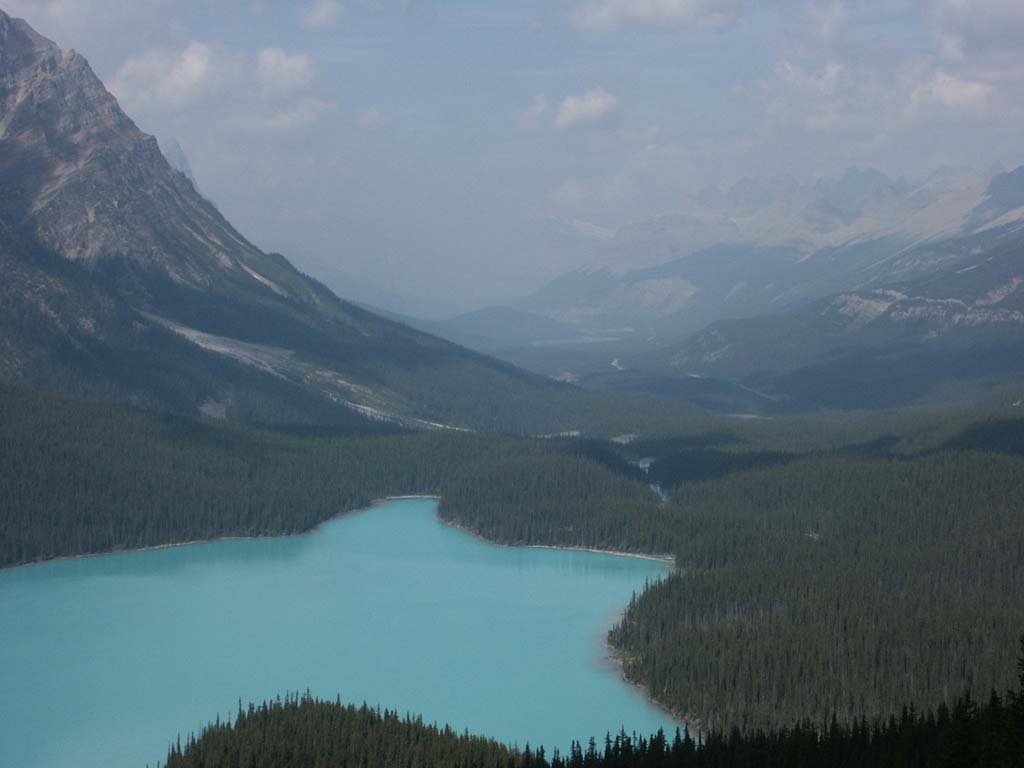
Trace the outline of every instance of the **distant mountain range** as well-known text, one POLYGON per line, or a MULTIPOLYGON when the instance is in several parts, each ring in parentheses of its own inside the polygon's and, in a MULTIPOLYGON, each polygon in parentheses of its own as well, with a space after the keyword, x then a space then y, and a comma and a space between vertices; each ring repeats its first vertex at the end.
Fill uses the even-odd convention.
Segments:
MULTIPOLYGON (((997 381, 1024 373, 1024 221, 991 225, 979 232, 906 251, 899 260, 907 277, 856 290, 831 295, 788 312, 742 320, 719 321, 663 351, 652 354, 639 364, 684 375, 711 375, 741 382, 775 398, 827 407, 850 408, 903 405, 946 392, 947 396, 986 379, 997 381)), ((1002 185, 1024 178, 1023 168, 993 182, 1002 185)))
POLYGON ((484 356, 343 301, 318 282, 299 272, 282 255, 262 252, 239 233, 195 187, 181 155, 173 168, 156 143, 128 118, 79 53, 62 50, 21 21, 0 12, 0 267, 0 380, 81 395, 248 421, 366 424, 368 419, 405 425, 521 431, 554 431, 579 426, 581 414, 595 405, 575 389, 484 356))
POLYGON ((898 278, 897 269, 910 266, 898 255, 918 245, 972 232, 1003 216, 1020 217, 1020 180, 1011 173, 993 176, 943 168, 918 186, 890 179, 878 171, 850 169, 837 179, 802 186, 790 179, 767 181, 744 179, 725 193, 710 188, 692 200, 686 211, 626 226, 595 250, 594 264, 562 276, 514 306, 573 325, 580 335, 634 334, 664 342, 695 331, 712 321, 780 311, 831 293, 898 278))
POLYGON ((420 320, 347 303, 278 254, 265 253, 244 238, 196 188, 183 153, 166 146, 175 164, 126 116, 80 54, 60 49, 23 22, 0 12, 0 270, 0 381, 223 418, 361 426, 377 421, 400 425, 553 433, 625 414, 627 400, 657 422, 669 397, 717 410, 765 413, 815 407, 859 407, 919 402, 1024 374, 1024 292, 1024 170, 978 174, 948 167, 915 185, 869 170, 849 170, 841 178, 802 185, 790 179, 743 180, 728 190, 705 189, 683 211, 601 234, 593 266, 566 274, 523 301, 439 320, 420 320), (662 397, 639 405, 622 393, 637 391, 662 397), (559 382, 555 378, 614 393, 602 396, 559 382))
MULTIPOLYGON (((505 350, 491 344, 487 349, 521 366, 598 388, 673 392, 708 405, 708 398, 727 408, 857 407, 915 402, 945 383, 1017 375, 1011 349, 1024 335, 1016 302, 1024 267, 1024 169, 978 174, 955 168, 939 169, 920 185, 891 179, 878 171, 850 169, 839 178, 802 186, 791 179, 743 180, 725 192, 709 188, 694 199, 690 210, 625 227, 595 252, 598 263, 563 275, 513 307, 559 324, 558 339, 539 322, 521 323, 509 316, 510 325, 539 329, 530 339, 508 337, 505 350), (964 358, 963 371, 944 370, 938 357, 955 354, 964 358), (855 372, 848 387, 836 380, 855 372)), ((503 337, 492 322, 490 338, 503 337)))

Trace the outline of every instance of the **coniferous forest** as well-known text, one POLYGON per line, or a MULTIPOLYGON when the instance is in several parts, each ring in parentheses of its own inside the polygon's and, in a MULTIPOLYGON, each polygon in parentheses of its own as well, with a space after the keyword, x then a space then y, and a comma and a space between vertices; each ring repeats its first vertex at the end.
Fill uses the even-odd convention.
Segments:
POLYGON ((712 731, 695 737, 684 728, 672 734, 608 734, 600 744, 593 738, 572 742, 567 753, 546 752, 543 746, 510 748, 495 741, 431 724, 397 712, 316 700, 308 695, 292 696, 239 710, 234 721, 212 723, 198 736, 179 741, 170 750, 165 768, 279 768, 285 765, 324 768, 355 765, 365 768, 623 768, 863 768, 887 766, 918 768, 1018 768, 1024 764, 1024 641, 1022 637, 1016 689, 1001 694, 994 690, 979 703, 967 691, 952 702, 922 713, 904 706, 898 715, 840 724, 834 720, 816 725, 808 720, 790 727, 749 730, 712 731))
POLYGON ((64 556, 228 536, 258 536, 305 532, 331 517, 391 494, 428 493, 441 496, 442 518, 502 543, 582 546, 672 555, 676 572, 636 595, 609 636, 630 679, 647 687, 656 699, 707 732, 776 733, 801 722, 855 729, 874 718, 901 718, 905 705, 922 712, 953 708, 964 691, 1004 690, 1013 682, 1014 638, 1024 623, 1024 465, 1021 420, 961 419, 902 434, 898 444, 857 433, 855 443, 796 452, 789 425, 773 437, 751 431, 730 447, 716 433, 630 445, 580 439, 526 439, 468 433, 262 427, 214 422, 6 389, 0 403, 0 563, 7 566, 64 556), (718 466, 706 456, 679 475, 681 451, 721 452, 718 466), (673 494, 665 502, 646 486, 657 474, 673 494), (635 465, 639 453, 654 459, 646 473, 635 465))
POLYGON ((59 557, 193 541, 224 536, 266 536, 305 532, 335 515, 364 507, 384 495, 441 494, 446 515, 461 519, 475 516, 461 506, 477 506, 494 512, 532 501, 584 521, 591 507, 628 510, 650 504, 651 494, 641 482, 622 476, 561 442, 442 432, 374 433, 244 427, 109 405, 58 399, 18 390, 6 390, 0 398, 0 567, 59 557))

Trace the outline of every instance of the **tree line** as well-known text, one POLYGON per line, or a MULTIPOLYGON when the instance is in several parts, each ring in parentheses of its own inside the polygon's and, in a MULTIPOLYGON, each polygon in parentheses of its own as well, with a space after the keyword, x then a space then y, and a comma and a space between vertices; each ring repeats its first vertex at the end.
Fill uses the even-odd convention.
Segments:
POLYGON ((567 753, 536 747, 512 748, 493 740, 426 723, 422 719, 387 710, 318 700, 306 693, 240 709, 233 721, 217 722, 170 747, 165 768, 339 768, 346 765, 361 768, 645 768, 876 768, 891 766, 910 768, 1019 768, 1024 765, 1024 637, 1018 665, 1018 687, 1001 695, 993 690, 984 702, 976 702, 968 691, 958 697, 949 708, 944 704, 921 713, 906 705, 898 715, 843 724, 833 720, 816 727, 808 721, 770 729, 711 731, 696 739, 685 727, 670 736, 659 730, 654 735, 607 734, 602 743, 572 741, 567 753))

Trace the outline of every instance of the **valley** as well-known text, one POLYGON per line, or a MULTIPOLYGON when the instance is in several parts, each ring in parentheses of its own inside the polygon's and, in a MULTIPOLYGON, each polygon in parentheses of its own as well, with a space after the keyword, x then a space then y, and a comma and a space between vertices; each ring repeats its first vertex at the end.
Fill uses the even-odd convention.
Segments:
MULTIPOLYGON (((906 164, 839 139, 843 66, 827 64, 820 79, 790 61, 773 72, 823 105, 790 173, 770 173, 783 157, 744 155, 751 133, 720 138, 735 156, 726 174, 701 148, 722 126, 672 138, 633 112, 651 91, 612 87, 612 69, 674 80, 688 68, 652 64, 685 48, 674 35, 717 35, 696 58, 743 32, 724 11, 689 28, 706 4, 583 2, 520 27, 514 44, 466 49, 536 8, 419 8, 317 1, 287 8, 163 2, 176 38, 138 21, 150 4, 87 5, 11 2, 16 10, 88 46, 97 66, 0 8, 0 671, 0 765, 198 768, 625 768, 883 766, 1019 768, 1024 740, 1024 166, 997 163, 974 143, 974 165, 945 164, 937 147, 906 164), (525 67, 517 54, 529 38, 534 56, 583 55, 561 77, 596 81, 549 102, 548 66, 525 67), (533 104, 518 116, 490 99, 492 81, 510 77, 533 104), (619 28, 668 18, 686 28, 655 38, 619 28), (391 105, 358 88, 359 79, 391 87, 391 105), (693 189, 704 167, 716 166, 713 183, 693 189)), ((942 70, 901 98, 901 126, 934 109, 969 108, 994 120, 997 85, 957 79, 942 70)), ((765 96, 767 82, 718 88, 711 112, 765 96)), ((786 20, 787 35, 824 11, 818 3, 786 20)), ((825 27, 817 35, 840 54, 855 41, 825 27)), ((773 127, 731 112, 730 131, 773 127)), ((929 113, 928 134, 961 125, 929 113)))

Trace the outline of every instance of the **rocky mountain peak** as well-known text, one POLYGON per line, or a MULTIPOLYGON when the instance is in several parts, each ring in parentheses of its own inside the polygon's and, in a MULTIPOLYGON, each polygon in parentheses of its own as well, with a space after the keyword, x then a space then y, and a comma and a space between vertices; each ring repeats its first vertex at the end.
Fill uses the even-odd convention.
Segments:
POLYGON ((291 270, 280 268, 247 241, 166 161, 153 137, 141 131, 123 111, 80 53, 64 51, 21 21, 0 13, 0 172, 5 180, 5 193, 0 199, 0 226, 47 250, 73 261, 130 275, 131 290, 146 292, 138 285, 160 279, 206 291, 216 285, 225 292, 239 288, 295 297, 286 284, 298 282, 291 270))
POLYGON ((38 61, 41 57, 56 54, 59 50, 54 42, 37 33, 24 20, 11 17, 0 9, 0 69, 11 70, 38 61))

